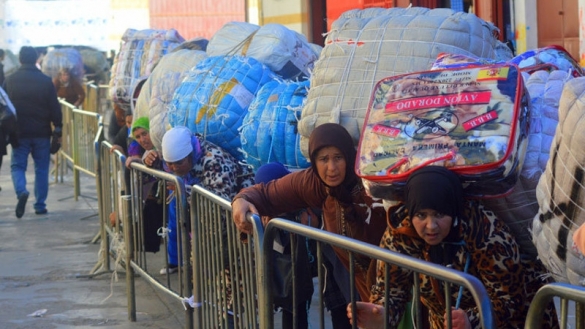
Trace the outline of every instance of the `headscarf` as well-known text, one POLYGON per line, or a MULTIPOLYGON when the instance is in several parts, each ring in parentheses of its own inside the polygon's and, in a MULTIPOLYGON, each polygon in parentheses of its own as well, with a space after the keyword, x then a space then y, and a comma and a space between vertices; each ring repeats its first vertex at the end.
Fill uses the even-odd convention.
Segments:
POLYGON ((413 172, 408 179, 405 188, 405 202, 410 216, 422 209, 432 209, 440 212, 455 218, 461 215, 463 195, 462 184, 457 175, 447 168, 440 166, 427 166, 413 172))
POLYGON ((146 131, 150 131, 149 126, 149 118, 147 117, 141 117, 137 119, 136 119, 132 125, 131 127, 131 131, 133 132, 138 128, 142 128, 146 130, 146 131))
POLYGON ((332 146, 338 148, 344 156, 346 163, 346 169, 344 181, 338 187, 329 187, 329 195, 330 195, 345 203, 349 203, 352 201, 351 192, 355 186, 359 181, 354 169, 356 154, 353 140, 351 136, 344 127, 338 124, 330 123, 326 123, 315 128, 311 134, 309 140, 309 150, 311 166, 318 176, 318 171, 316 165, 316 157, 319 150, 323 148, 332 146))
POLYGON ((458 176, 450 170, 441 166, 427 166, 413 172, 408 179, 405 188, 405 205, 408 211, 410 218, 418 211, 424 209, 432 209, 452 217, 453 221, 452 228, 446 240, 454 241, 458 234, 458 230, 453 229, 459 225, 459 221, 463 219, 463 191, 462 184, 458 176))
POLYGON ((202 153, 199 140, 187 127, 181 126, 177 126, 169 130, 163 135, 162 144, 162 148, 163 158, 165 162, 175 162, 180 160, 192 153, 193 155, 193 165, 197 162, 201 156, 202 153))
POLYGON ((257 183, 267 183, 271 181, 285 176, 291 172, 282 164, 278 162, 273 162, 263 165, 258 168, 257 172, 256 172, 254 181, 257 183))

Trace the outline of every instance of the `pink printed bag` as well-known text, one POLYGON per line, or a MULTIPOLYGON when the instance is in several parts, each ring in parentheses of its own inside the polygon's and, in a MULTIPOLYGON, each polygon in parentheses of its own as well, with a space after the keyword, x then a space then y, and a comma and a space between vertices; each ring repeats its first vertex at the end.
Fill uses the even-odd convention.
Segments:
POLYGON ((508 64, 493 64, 420 72, 385 78, 377 83, 374 89, 360 138, 355 169, 372 196, 392 200, 401 200, 402 189, 409 175, 418 168, 430 165, 445 166, 457 173, 464 183, 464 191, 468 196, 487 197, 503 195, 511 191, 518 177, 526 149, 529 105, 527 94, 517 66, 508 64))

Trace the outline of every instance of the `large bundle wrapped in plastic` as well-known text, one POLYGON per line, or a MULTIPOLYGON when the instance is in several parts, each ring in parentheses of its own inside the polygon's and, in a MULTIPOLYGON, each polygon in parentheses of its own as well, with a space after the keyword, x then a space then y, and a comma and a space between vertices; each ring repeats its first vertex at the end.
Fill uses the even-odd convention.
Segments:
POLYGON ((172 100, 174 93, 190 70, 207 57, 205 51, 197 50, 182 49, 163 56, 146 81, 143 85, 134 109, 134 120, 147 115, 150 119, 150 136, 155 148, 160 150, 162 145, 162 138, 165 132, 171 128, 167 118, 168 106, 172 100))
POLYGON ((558 123, 558 109, 562 91, 564 84, 573 77, 568 72, 556 70, 551 72, 545 71, 537 71, 530 75, 524 75, 528 92, 531 98, 530 119, 528 134, 528 143, 523 165, 519 178, 511 193, 503 197, 488 199, 484 201, 487 208, 491 210, 508 225, 514 234, 523 254, 534 259, 538 256, 536 248, 533 243, 531 232, 533 219, 539 208, 536 196, 536 187, 549 159, 550 149, 558 123))
POLYGON ((443 52, 473 56, 489 59, 508 60, 511 53, 502 55, 499 51, 503 49, 495 36, 497 29, 492 25, 471 14, 444 9, 431 9, 417 7, 403 8, 352 10, 343 14, 333 24, 320 57, 316 63, 311 79, 311 88, 299 124, 299 130, 302 136, 301 150, 307 157, 308 147, 308 138, 315 127, 321 124, 330 122, 342 124, 353 137, 357 145, 367 108, 374 85, 383 78, 400 74, 428 70, 438 55, 443 52))
POLYGON ((532 233, 533 241, 537 248, 540 259, 558 282, 566 282, 576 285, 585 285, 585 258, 573 244, 573 233, 577 228, 585 223, 585 214, 582 210, 585 203, 585 194, 583 190, 585 167, 585 134, 581 133, 585 126, 585 78, 581 77, 566 82, 563 90, 559 106, 559 123, 550 150, 550 157, 545 170, 538 183, 536 193, 539 206, 539 210, 533 221, 532 233))
POLYGON ((280 24, 267 24, 260 27, 253 24, 242 22, 231 22, 224 25, 210 40, 207 50, 209 56, 232 55, 241 55, 251 57, 268 66, 271 70, 285 79, 290 79, 302 76, 309 76, 315 62, 319 56, 303 35, 291 30, 280 24))
POLYGON ((73 48, 59 48, 49 51, 43 58, 41 66, 43 73, 53 78, 57 77, 60 69, 64 68, 68 69, 71 76, 76 78, 79 82, 83 80, 84 70, 82 57, 79 51, 73 48))
POLYGON ((306 80, 301 82, 283 81, 274 80, 264 85, 260 90, 251 104, 242 124, 240 136, 243 151, 248 164, 252 165, 256 169, 262 165, 272 162, 279 162, 291 169, 301 169, 309 166, 307 159, 300 153, 300 137, 297 129, 297 125, 303 105, 306 99, 310 81, 306 80))
POLYGON ((88 80, 93 80, 97 84, 107 83, 110 81, 106 81, 108 71, 110 70, 110 66, 104 53, 100 51, 92 49, 82 49, 78 52, 80 52, 85 69, 85 74, 88 78, 88 80))
POLYGON ((166 54, 185 41, 176 30, 172 29, 168 30, 141 30, 127 29, 122 38, 123 43, 114 61, 111 72, 111 78, 109 86, 109 91, 111 99, 125 108, 130 108, 134 89, 138 83, 148 77, 162 56, 166 54))
POLYGON ((263 85, 275 79, 275 75, 270 69, 253 58, 240 56, 216 56, 209 57, 190 70, 174 94, 169 107, 168 119, 171 126, 187 126, 192 132, 201 134, 208 140, 224 149, 240 160, 243 159, 243 154, 239 151, 241 147, 239 129, 250 104, 258 91, 263 85))
POLYGON ((527 51, 511 59, 510 62, 518 65, 521 69, 531 73, 537 70, 542 70, 546 68, 550 70, 560 70, 570 72, 573 76, 577 77, 585 75, 584 71, 577 62, 562 46, 555 45, 545 47, 527 51))

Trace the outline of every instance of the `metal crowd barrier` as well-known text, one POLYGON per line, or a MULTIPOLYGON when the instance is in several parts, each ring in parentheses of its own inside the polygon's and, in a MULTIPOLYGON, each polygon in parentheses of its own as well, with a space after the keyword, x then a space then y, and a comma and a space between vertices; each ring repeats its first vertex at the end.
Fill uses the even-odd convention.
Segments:
POLYGON ((194 322, 194 328, 228 328, 228 322, 233 320, 234 328, 246 329, 258 328, 262 301, 262 296, 259 281, 263 274, 262 268, 263 264, 260 257, 263 227, 258 217, 251 220, 254 226, 255 234, 247 237, 245 243, 241 241, 241 237, 233 222, 230 202, 198 186, 193 186, 190 199, 193 260, 193 306, 195 307, 194 322), (226 298, 230 290, 234 303, 230 306, 226 298))
POLYGON ((74 197, 77 202, 80 193, 80 186, 79 173, 83 172, 97 179, 98 155, 98 150, 99 144, 104 138, 102 116, 96 113, 75 109, 74 106, 60 99, 63 117, 63 122, 62 145, 56 157, 57 163, 55 173, 55 181, 63 181, 64 173, 70 163, 73 171, 74 187, 74 197), (58 178, 60 174, 61 179, 58 178))
POLYGON ((126 179, 126 169, 125 164, 126 156, 117 150, 111 152, 112 146, 109 142, 103 141, 99 147, 98 180, 97 188, 98 202, 98 211, 100 222, 101 253, 98 262, 91 272, 92 275, 103 272, 110 272, 110 254, 109 245, 110 239, 120 235, 120 214, 122 214, 121 197, 125 193, 126 179), (114 214, 115 218, 115 225, 113 228, 110 221, 110 214, 114 214))
POLYGON ((537 292, 530 306, 526 320, 525 329, 535 329, 542 328, 542 316, 548 304, 556 297, 560 297, 560 306, 561 310, 560 317, 560 329, 572 328, 581 329, 585 328, 585 287, 571 285, 564 283, 551 283, 544 286, 537 292), (575 317, 573 326, 569 325, 568 315, 570 306, 569 301, 573 303, 575 317))
MULTIPOLYGON (((415 328, 422 328, 421 305, 418 296, 418 274, 424 274, 436 278, 453 286, 461 286, 469 290, 474 298, 480 315, 482 329, 495 329, 496 325, 490 300, 485 288, 479 279, 471 275, 408 256, 394 252, 353 239, 338 235, 281 218, 274 218, 267 224, 263 237, 263 247, 262 254, 263 274, 259 277, 262 290, 257 292, 260 294, 261 324, 261 328, 269 329, 274 328, 273 307, 273 295, 271 281, 273 266, 273 260, 271 256, 274 240, 279 230, 288 232, 317 241, 317 257, 319 272, 319 291, 323 291, 324 285, 324 277, 322 271, 321 245, 324 243, 350 251, 350 266, 349 270, 351 282, 347 283, 349 287, 355 287, 353 279, 355 269, 354 254, 361 254, 390 264, 394 264, 412 270, 415 278, 414 293, 414 299, 415 328)), ((320 307, 320 313, 321 328, 324 328, 324 322, 323 307, 320 307)), ((450 298, 445 298, 446 309, 450 309, 452 303, 450 298)), ((356 293, 352 291, 352 303, 355 302, 356 293)), ((323 306, 323 297, 320 292, 319 298, 323 306)), ((387 270, 386 279, 390 276, 387 270)), ((388 328, 388 323, 383 327, 388 328)))
POLYGON ((104 116, 109 107, 108 92, 109 85, 96 85, 93 81, 85 84, 84 85, 86 96, 82 106, 83 110, 97 113, 104 116))
MULTIPOLYGON (((111 273, 110 257, 116 260, 116 265, 123 265, 126 271, 126 286, 128 301, 128 317, 130 321, 136 321, 136 300, 134 276, 139 275, 157 289, 176 300, 179 308, 192 294, 192 277, 191 266, 185 266, 190 260, 189 232, 185 228, 189 220, 187 212, 186 190, 182 179, 174 175, 158 170, 152 169, 134 162, 129 170, 125 166, 126 157, 118 151, 111 152, 112 145, 104 140, 99 147, 100 164, 98 173, 98 202, 100 209, 100 235, 101 239, 100 258, 92 271, 93 276, 104 273, 111 273), (143 189, 146 176, 153 177, 164 186, 170 184, 176 186, 173 195, 178 200, 176 207, 180 262, 178 269, 178 278, 166 274, 163 281, 158 271, 149 270, 149 263, 164 265, 168 263, 167 249, 162 247, 157 254, 146 253, 144 242, 143 189), (130 174, 130 182, 126 181, 127 170, 130 174), (114 226, 110 220, 110 215, 115 219, 114 226)), ((193 308, 185 307, 186 328, 193 328, 193 308)), ((164 200, 170 198, 165 187, 162 191, 164 200)), ((163 217, 167 218, 167 207, 165 203, 163 217)), ((166 219, 162 226, 166 228, 166 219)))

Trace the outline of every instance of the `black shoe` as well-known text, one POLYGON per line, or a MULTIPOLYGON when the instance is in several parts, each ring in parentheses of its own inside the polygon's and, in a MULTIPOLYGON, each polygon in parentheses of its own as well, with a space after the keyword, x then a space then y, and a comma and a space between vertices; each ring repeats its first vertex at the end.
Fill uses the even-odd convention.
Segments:
POLYGON ((45 209, 35 210, 35 214, 40 215, 47 214, 48 212, 46 208, 45 209))
POLYGON ((18 201, 15 212, 17 218, 21 218, 23 215, 25 211, 25 208, 26 204, 29 194, 27 193, 23 193, 18 197, 18 201))

